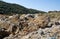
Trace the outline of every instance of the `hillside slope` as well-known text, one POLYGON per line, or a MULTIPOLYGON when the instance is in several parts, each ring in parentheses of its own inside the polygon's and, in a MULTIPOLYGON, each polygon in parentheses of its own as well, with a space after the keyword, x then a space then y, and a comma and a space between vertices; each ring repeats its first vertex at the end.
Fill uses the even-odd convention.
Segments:
POLYGON ((38 10, 25 8, 25 7, 17 4, 5 3, 7 2, 0 1, 0 13, 3 14, 15 14, 13 13, 17 14, 15 13, 19 14, 23 14, 24 13, 25 14, 30 13, 34 14, 35 13, 42 13, 40 12, 45 13, 44 11, 40 11, 38 10))

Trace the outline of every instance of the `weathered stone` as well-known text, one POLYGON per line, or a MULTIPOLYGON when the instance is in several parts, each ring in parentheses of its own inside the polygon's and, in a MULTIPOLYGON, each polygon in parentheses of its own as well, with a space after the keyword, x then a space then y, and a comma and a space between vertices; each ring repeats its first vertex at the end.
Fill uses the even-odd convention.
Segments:
POLYGON ((17 14, 15 15, 10 16, 0 15, 0 38, 9 39, 60 39, 60 24, 59 20, 55 19, 57 18, 50 19, 50 16, 45 14, 42 15, 41 13, 41 15, 37 14, 24 14, 20 16, 20 15, 17 14))

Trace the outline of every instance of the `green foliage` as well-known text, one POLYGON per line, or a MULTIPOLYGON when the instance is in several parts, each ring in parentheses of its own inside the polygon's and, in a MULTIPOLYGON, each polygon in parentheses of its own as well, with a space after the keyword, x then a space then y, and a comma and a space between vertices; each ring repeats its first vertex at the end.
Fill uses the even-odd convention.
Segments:
POLYGON ((40 13, 45 13, 47 12, 37 10, 33 9, 29 9, 29 11, 31 14, 40 13))
POLYGON ((31 13, 29 14, 40 13, 46 13, 44 11, 40 11, 38 10, 25 8, 25 7, 17 4, 5 3, 7 2, 0 1, 0 14, 17 14, 15 13, 20 14, 26 14, 31 13))

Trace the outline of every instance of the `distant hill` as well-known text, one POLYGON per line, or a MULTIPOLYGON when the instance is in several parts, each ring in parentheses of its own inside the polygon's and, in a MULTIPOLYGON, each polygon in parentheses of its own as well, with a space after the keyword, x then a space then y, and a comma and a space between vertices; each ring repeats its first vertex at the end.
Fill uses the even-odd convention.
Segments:
POLYGON ((60 13, 60 11, 48 11, 48 13, 60 13))
POLYGON ((0 14, 17 14, 15 13, 20 14, 26 14, 30 13, 28 14, 32 13, 30 14, 39 13, 46 13, 46 12, 33 9, 30 9, 26 8, 23 6, 16 4, 7 3, 2 1, 0 1, 0 14))

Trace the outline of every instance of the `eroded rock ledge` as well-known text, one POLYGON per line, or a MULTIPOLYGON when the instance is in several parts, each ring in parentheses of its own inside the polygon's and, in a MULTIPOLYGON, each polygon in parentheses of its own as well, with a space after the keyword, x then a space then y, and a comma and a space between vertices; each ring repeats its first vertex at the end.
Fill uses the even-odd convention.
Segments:
POLYGON ((60 20, 57 19, 59 18, 53 18, 53 19, 49 16, 51 15, 43 14, 44 15, 40 14, 25 14, 21 15, 18 14, 10 16, 4 15, 0 15, 0 39, 59 39, 60 37, 60 29, 59 31, 60 27, 60 20))

